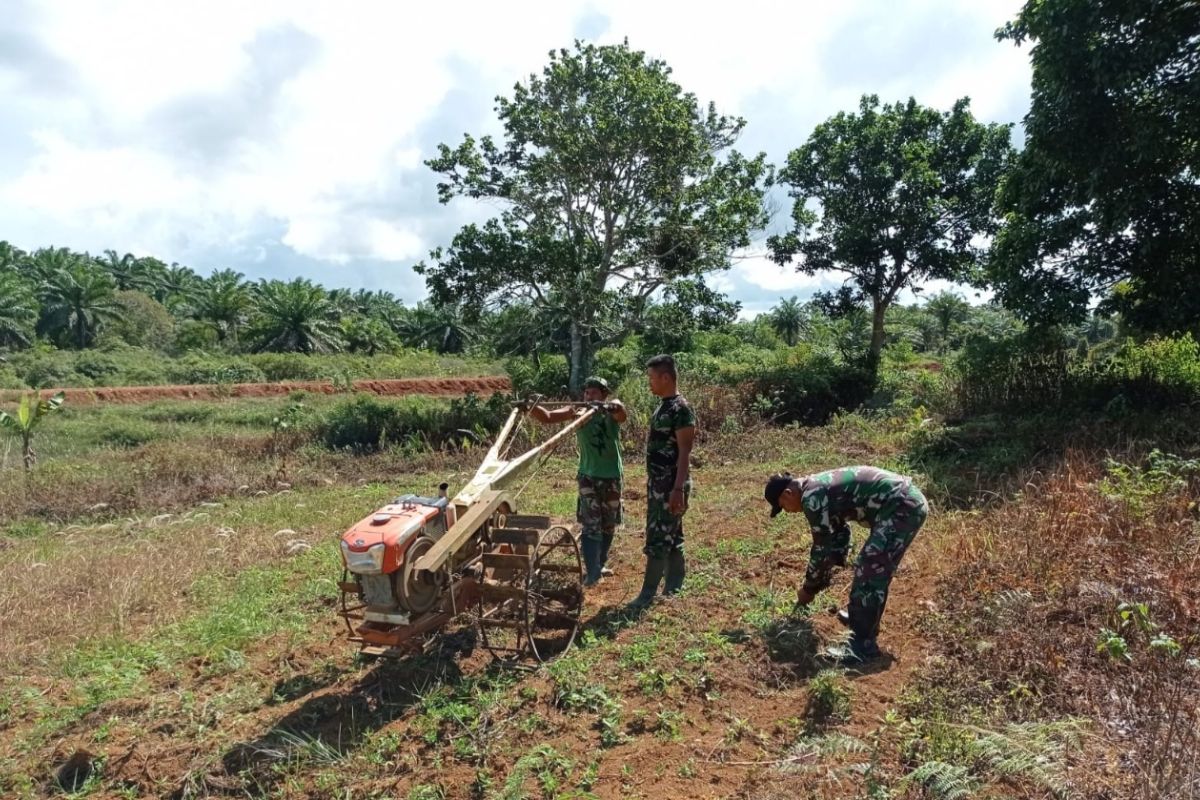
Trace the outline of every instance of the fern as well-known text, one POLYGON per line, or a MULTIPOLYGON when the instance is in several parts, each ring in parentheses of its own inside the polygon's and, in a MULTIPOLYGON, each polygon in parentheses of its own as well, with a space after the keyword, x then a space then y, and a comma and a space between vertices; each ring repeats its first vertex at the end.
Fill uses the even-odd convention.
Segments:
MULTIPOLYGON (((825 758, 844 755, 863 755, 870 751, 870 746, 861 740, 842 733, 832 732, 823 735, 804 739, 794 745, 786 758, 777 765, 781 771, 805 771, 827 767, 821 761, 825 758)), ((855 762, 828 770, 829 778, 837 779, 838 771, 861 772, 870 764, 862 761, 855 762)))
POLYGON ((940 761, 930 761, 923 764, 903 779, 902 784, 917 783, 927 788, 937 800, 958 800, 969 797, 978 789, 978 783, 971 775, 969 770, 965 767, 940 761))
POLYGON ((979 759, 986 764, 990 771, 1002 777, 1018 777, 1034 783, 1059 796, 1066 795, 1068 788, 1061 777, 1062 763, 1070 750, 1076 749, 1081 745, 1082 732, 1080 724, 1073 719, 1047 723, 1010 724, 1003 732, 981 731, 972 748, 979 759))
POLYGON ((936 758, 925 762, 906 777, 903 782, 923 784, 940 800, 964 797, 981 782, 998 779, 1019 779, 1036 785, 1059 797, 1067 796, 1068 787, 1062 776, 1068 752, 1080 747, 1083 734, 1082 723, 1074 718, 1046 723, 1025 723, 1011 724, 999 731, 946 723, 934 723, 939 727, 950 728, 967 735, 965 752, 959 751, 949 762, 936 758))

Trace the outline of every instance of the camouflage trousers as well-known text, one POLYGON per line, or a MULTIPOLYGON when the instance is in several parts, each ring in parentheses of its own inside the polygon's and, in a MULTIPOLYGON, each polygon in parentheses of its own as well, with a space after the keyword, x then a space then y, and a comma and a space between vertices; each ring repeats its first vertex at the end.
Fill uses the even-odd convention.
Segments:
POLYGON ((577 521, 582 525, 581 537, 596 540, 608 537, 609 541, 622 520, 622 482, 621 478, 609 479, 578 475, 577 521))
MULTIPOLYGON (((645 543, 643 551, 650 558, 667 557, 672 551, 682 551, 684 539, 683 524, 683 516, 674 514, 669 510, 669 498, 674 485, 674 477, 667 481, 647 481, 647 509, 645 543)), ((685 510, 690 499, 691 487, 690 482, 684 486, 685 510)))
POLYGON ((848 607, 850 627, 860 639, 876 639, 892 579, 907 548, 926 519, 928 513, 926 499, 917 487, 910 485, 904 494, 887 502, 878 510, 869 535, 856 560, 848 607))

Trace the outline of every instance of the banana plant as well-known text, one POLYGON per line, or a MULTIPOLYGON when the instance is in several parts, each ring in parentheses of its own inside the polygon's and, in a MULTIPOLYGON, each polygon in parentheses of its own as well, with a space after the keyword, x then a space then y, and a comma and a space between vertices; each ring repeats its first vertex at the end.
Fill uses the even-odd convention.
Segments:
POLYGON ((0 410, 0 429, 6 430, 21 437, 24 467, 27 472, 31 470, 36 460, 36 455, 32 445, 35 430, 43 419, 51 413, 60 409, 64 401, 64 392, 59 392, 49 398, 39 398, 36 393, 22 396, 15 415, 0 410))

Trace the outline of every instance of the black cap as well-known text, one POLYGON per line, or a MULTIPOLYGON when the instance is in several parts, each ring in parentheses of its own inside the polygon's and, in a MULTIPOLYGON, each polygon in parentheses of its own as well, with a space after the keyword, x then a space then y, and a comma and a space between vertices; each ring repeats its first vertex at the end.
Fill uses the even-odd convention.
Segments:
POLYGON ((781 495, 791 484, 795 479, 790 473, 786 473, 773 475, 767 480, 764 497, 771 506, 771 510, 770 517, 773 518, 783 510, 779 503, 779 499, 781 495))

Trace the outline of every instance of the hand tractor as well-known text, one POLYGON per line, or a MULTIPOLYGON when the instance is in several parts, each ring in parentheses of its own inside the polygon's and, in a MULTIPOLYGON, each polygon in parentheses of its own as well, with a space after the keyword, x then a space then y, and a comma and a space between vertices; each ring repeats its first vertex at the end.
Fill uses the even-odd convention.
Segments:
POLYGON ((545 442, 512 458, 507 452, 530 407, 530 402, 517 403, 473 478, 452 498, 447 496, 448 484, 441 484, 437 498, 402 494, 344 532, 340 544, 344 567, 340 588, 340 615, 345 619, 350 639, 368 656, 397 657, 422 650, 429 639, 458 615, 472 614, 482 643, 495 657, 506 661, 545 660, 571 647, 579 627, 583 596, 583 570, 577 541, 567 527, 553 524, 548 516, 517 514, 513 483, 569 434, 585 424, 598 409, 581 404, 581 413, 545 442))

